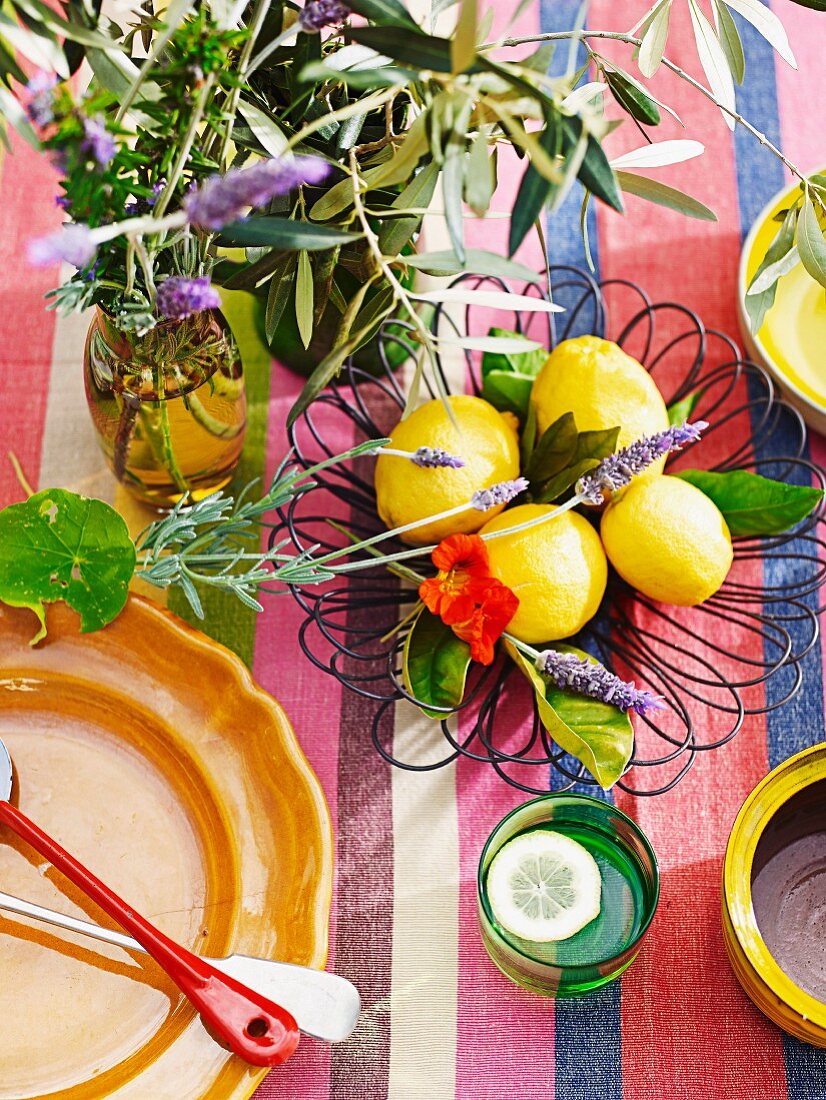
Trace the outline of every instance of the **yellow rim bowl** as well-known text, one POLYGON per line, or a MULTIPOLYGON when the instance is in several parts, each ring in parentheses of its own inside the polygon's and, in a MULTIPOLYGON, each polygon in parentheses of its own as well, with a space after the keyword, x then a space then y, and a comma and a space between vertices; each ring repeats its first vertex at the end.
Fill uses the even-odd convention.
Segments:
POLYGON ((812 1045, 826 1048, 826 1004, 807 993, 786 975, 770 953, 759 931, 752 903, 752 871, 756 851, 767 826, 776 813, 794 796, 811 784, 826 780, 826 745, 820 744, 795 755, 772 771, 753 791, 740 810, 729 838, 723 869, 722 918, 725 945, 736 976, 750 998, 766 1016, 788 1033, 812 1045))
POLYGON ((748 354, 755 362, 765 367, 779 385, 785 398, 796 407, 807 422, 818 431, 826 432, 826 362, 823 357, 823 349, 826 344, 826 290, 809 277, 800 264, 778 281, 775 303, 768 311, 758 334, 751 333, 745 305, 746 289, 757 268, 762 261, 779 227, 773 216, 788 206, 798 193, 798 185, 792 184, 772 198, 759 214, 742 247, 738 277, 738 314, 741 331, 748 354))

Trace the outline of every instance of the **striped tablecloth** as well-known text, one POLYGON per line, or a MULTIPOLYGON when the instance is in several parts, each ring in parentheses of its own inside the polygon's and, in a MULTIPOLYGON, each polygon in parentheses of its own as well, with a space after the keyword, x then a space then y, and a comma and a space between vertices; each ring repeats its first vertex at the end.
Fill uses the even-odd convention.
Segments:
MULTIPOLYGON (((337 835, 337 884, 332 914, 330 965, 357 982, 364 999, 364 1015, 353 1040, 332 1049, 307 1041, 289 1066, 272 1074, 258 1095, 293 1100, 530 1100, 556 1097, 560 1100, 717 1100, 823 1100, 826 1096, 826 1055, 783 1036, 753 1008, 729 972, 719 928, 719 876, 725 840, 741 800, 771 766, 823 735, 823 678, 820 646, 805 659, 806 687, 790 704, 766 716, 749 719, 734 742, 699 761, 672 793, 650 800, 617 799, 649 833, 662 863, 662 902, 640 959, 621 981, 585 1000, 556 1002, 535 997, 508 983, 486 959, 476 925, 474 876, 480 848, 490 829, 521 798, 489 771, 465 763, 427 775, 392 771, 365 748, 368 719, 363 702, 311 667, 297 648, 298 611, 287 597, 259 617, 221 598, 209 599, 205 629, 243 655, 260 683, 283 702, 327 794, 337 835)), ((59 273, 24 267, 24 240, 55 227, 54 180, 44 161, 20 145, 1 163, 0 206, 0 504, 23 495, 4 452, 13 449, 33 484, 65 485, 115 502, 135 524, 142 518, 104 469, 84 406, 80 364, 86 318, 62 320, 44 311, 42 297, 59 273)), ((697 310, 708 324, 735 335, 735 282, 740 241, 757 211, 784 182, 781 165, 742 129, 732 136, 715 108, 669 74, 657 77, 656 89, 707 145, 706 156, 659 173, 716 209, 718 225, 690 221, 631 199, 626 219, 600 209, 590 216, 594 258, 601 277, 631 277, 658 298, 680 301, 697 310)), ((801 70, 791 70, 745 25, 748 82, 737 98, 741 111, 806 171, 822 167, 825 17, 781 0, 772 0, 789 31, 801 70)), ((301 381, 270 358, 254 339, 247 301, 234 296, 227 309, 241 337, 250 389, 251 421, 242 479, 270 473, 285 449, 283 422, 301 381)), ((575 194, 547 226, 554 260, 583 262, 575 194)), ((571 27, 577 0, 545 0, 529 4, 518 26, 522 35, 571 27)), ((588 21, 593 27, 627 30, 643 11, 641 0, 592 0, 588 21)), ((674 0, 670 57, 700 76, 685 0, 674 0)), ((395 738, 415 740, 422 728, 407 709, 395 716, 395 738)), ((629 125, 610 140, 618 152, 641 142, 629 125)), ((514 193, 515 173, 508 172, 496 205, 503 210, 514 193)), ((494 233, 504 246, 504 221, 485 226, 485 247, 494 233)), ((826 460, 824 440, 811 438, 812 456, 826 460)), ((661 136, 681 136, 677 124, 667 120, 661 136)))

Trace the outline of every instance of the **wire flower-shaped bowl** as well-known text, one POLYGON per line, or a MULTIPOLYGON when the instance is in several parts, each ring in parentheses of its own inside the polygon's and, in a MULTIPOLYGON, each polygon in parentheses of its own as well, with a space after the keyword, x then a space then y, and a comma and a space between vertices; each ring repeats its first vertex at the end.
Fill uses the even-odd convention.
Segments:
MULTIPOLYGON (((803 660, 818 640, 819 591, 826 578, 824 544, 819 534, 823 504, 792 531, 769 538, 737 538, 734 565, 720 592, 699 607, 681 608, 655 603, 627 586, 612 570, 601 610, 573 641, 624 678, 663 696, 665 709, 633 718, 636 746, 619 787, 636 795, 659 795, 676 785, 700 755, 730 742, 748 718, 784 705, 801 689, 803 660)), ((826 474, 807 458, 806 429, 798 413, 779 397, 768 374, 743 358, 736 344, 723 333, 707 328, 692 310, 674 303, 654 303, 639 286, 620 280, 597 281, 578 268, 562 266, 549 269, 554 300, 565 313, 496 313, 471 305, 436 308, 431 327, 438 338, 440 379, 448 391, 480 393, 479 355, 469 350, 447 352, 455 338, 482 335, 492 323, 547 342, 548 346, 588 332, 614 340, 650 370, 669 405, 699 393, 691 418, 710 422, 701 442, 670 458, 666 473, 697 466, 720 471, 741 468, 783 481, 826 487, 826 474)), ((595 782, 582 764, 554 744, 541 722, 529 684, 503 652, 489 669, 473 665, 464 702, 439 720, 425 719, 411 758, 405 758, 393 729, 393 705, 410 698, 401 671, 406 619, 418 599, 415 588, 378 566, 316 586, 293 586, 292 593, 305 614, 298 638, 307 659, 374 705, 370 735, 377 751, 391 764, 411 770, 432 770, 462 757, 490 765, 510 784, 530 794, 595 782)), ((377 350, 384 369, 374 376, 349 361, 338 380, 318 397, 292 427, 290 437, 297 464, 305 468, 367 438, 384 437, 400 418, 406 399, 403 380, 410 375, 418 345, 408 324, 393 322, 378 333, 377 350)), ((381 531, 373 486, 373 457, 332 465, 282 513, 272 541, 287 536, 297 551, 316 545, 325 552, 381 531)), ((502 280, 466 274, 455 281, 464 289, 511 290, 502 280)), ((432 576, 433 566, 426 557, 411 564, 432 576)), ((380 546, 386 554, 407 547, 388 540, 380 546)), ((437 395, 434 379, 423 379, 427 397, 437 395)), ((518 292, 543 295, 533 283, 518 292)))

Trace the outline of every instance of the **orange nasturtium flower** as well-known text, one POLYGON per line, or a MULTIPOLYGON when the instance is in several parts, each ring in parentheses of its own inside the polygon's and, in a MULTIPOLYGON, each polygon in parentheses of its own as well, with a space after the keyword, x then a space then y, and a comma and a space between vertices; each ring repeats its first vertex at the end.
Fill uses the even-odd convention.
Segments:
POLYGON ((471 659, 488 666, 494 659, 494 646, 517 610, 519 601, 511 590, 490 575, 488 554, 483 540, 477 535, 456 534, 444 539, 432 553, 432 561, 439 571, 438 576, 421 582, 419 594, 426 607, 452 629, 458 637, 469 644, 471 659))
POLYGON ((480 581, 486 583, 490 579, 488 554, 484 541, 477 535, 454 534, 444 539, 433 551, 431 556, 433 563, 439 571, 438 576, 423 581, 419 589, 419 596, 430 611, 441 618, 447 625, 466 620, 470 617, 476 605, 480 581))

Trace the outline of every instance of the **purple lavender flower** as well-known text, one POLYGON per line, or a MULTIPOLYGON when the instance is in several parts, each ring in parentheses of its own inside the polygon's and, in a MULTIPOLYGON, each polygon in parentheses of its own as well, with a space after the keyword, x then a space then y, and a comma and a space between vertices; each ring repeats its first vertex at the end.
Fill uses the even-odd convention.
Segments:
POLYGON ((88 227, 81 224, 67 224, 62 230, 44 237, 34 239, 29 242, 28 251, 29 262, 35 266, 44 267, 64 261, 69 263, 80 269, 85 268, 95 256, 97 246, 88 227))
POLYGON ((287 194, 302 183, 319 184, 330 171, 329 165, 318 156, 306 156, 265 160, 245 169, 232 169, 223 176, 212 176, 184 199, 184 209, 191 223, 210 229, 218 230, 243 216, 248 208, 262 206, 278 195, 287 194))
POLYGON ((28 97, 25 109, 30 120, 37 126, 44 127, 53 121, 54 117, 53 111, 54 89, 58 82, 56 74, 41 71, 34 74, 25 87, 28 97))
POLYGON ((80 145, 81 151, 92 157, 99 167, 104 168, 111 162, 117 152, 117 146, 113 135, 106 130, 105 123, 101 116, 83 119, 84 138, 80 145))
POLYGON ((529 481, 522 476, 512 480, 503 481, 488 488, 474 493, 471 500, 472 507, 480 511, 486 511, 501 504, 505 504, 509 502, 529 487, 529 481))
POLYGON ((673 450, 678 450, 688 443, 698 440, 702 431, 708 426, 707 422, 699 421, 693 424, 685 423, 642 438, 602 460, 596 468, 578 480, 575 492, 591 504, 601 504, 607 493, 614 492, 628 485, 632 479, 657 460, 673 450))
POLYGON ((180 320, 207 309, 220 307, 220 297, 217 291, 211 284, 208 276, 193 278, 173 276, 164 280, 158 287, 156 300, 157 312, 164 318, 180 320))
POLYGON ((166 186, 167 181, 164 177, 152 186, 151 190, 152 192, 152 197, 147 200, 148 206, 153 208, 166 186))
POLYGON ((300 29, 306 33, 318 33, 325 27, 341 23, 350 15, 350 9, 348 5, 340 0, 307 0, 298 18, 300 29))
POLYGON ((536 668, 552 680, 558 688, 575 692, 613 705, 626 712, 632 710, 641 715, 650 710, 664 709, 665 705, 661 698, 648 691, 637 689, 633 683, 622 680, 600 664, 575 655, 546 649, 537 656, 536 668))
POLYGON ((434 448, 423 446, 417 449, 411 456, 411 461, 419 467, 432 468, 461 468, 465 466, 465 462, 461 457, 453 455, 440 448, 434 448))
POLYGON ((67 210, 70 205, 70 201, 67 195, 56 195, 55 198, 55 205, 64 210, 67 210))

